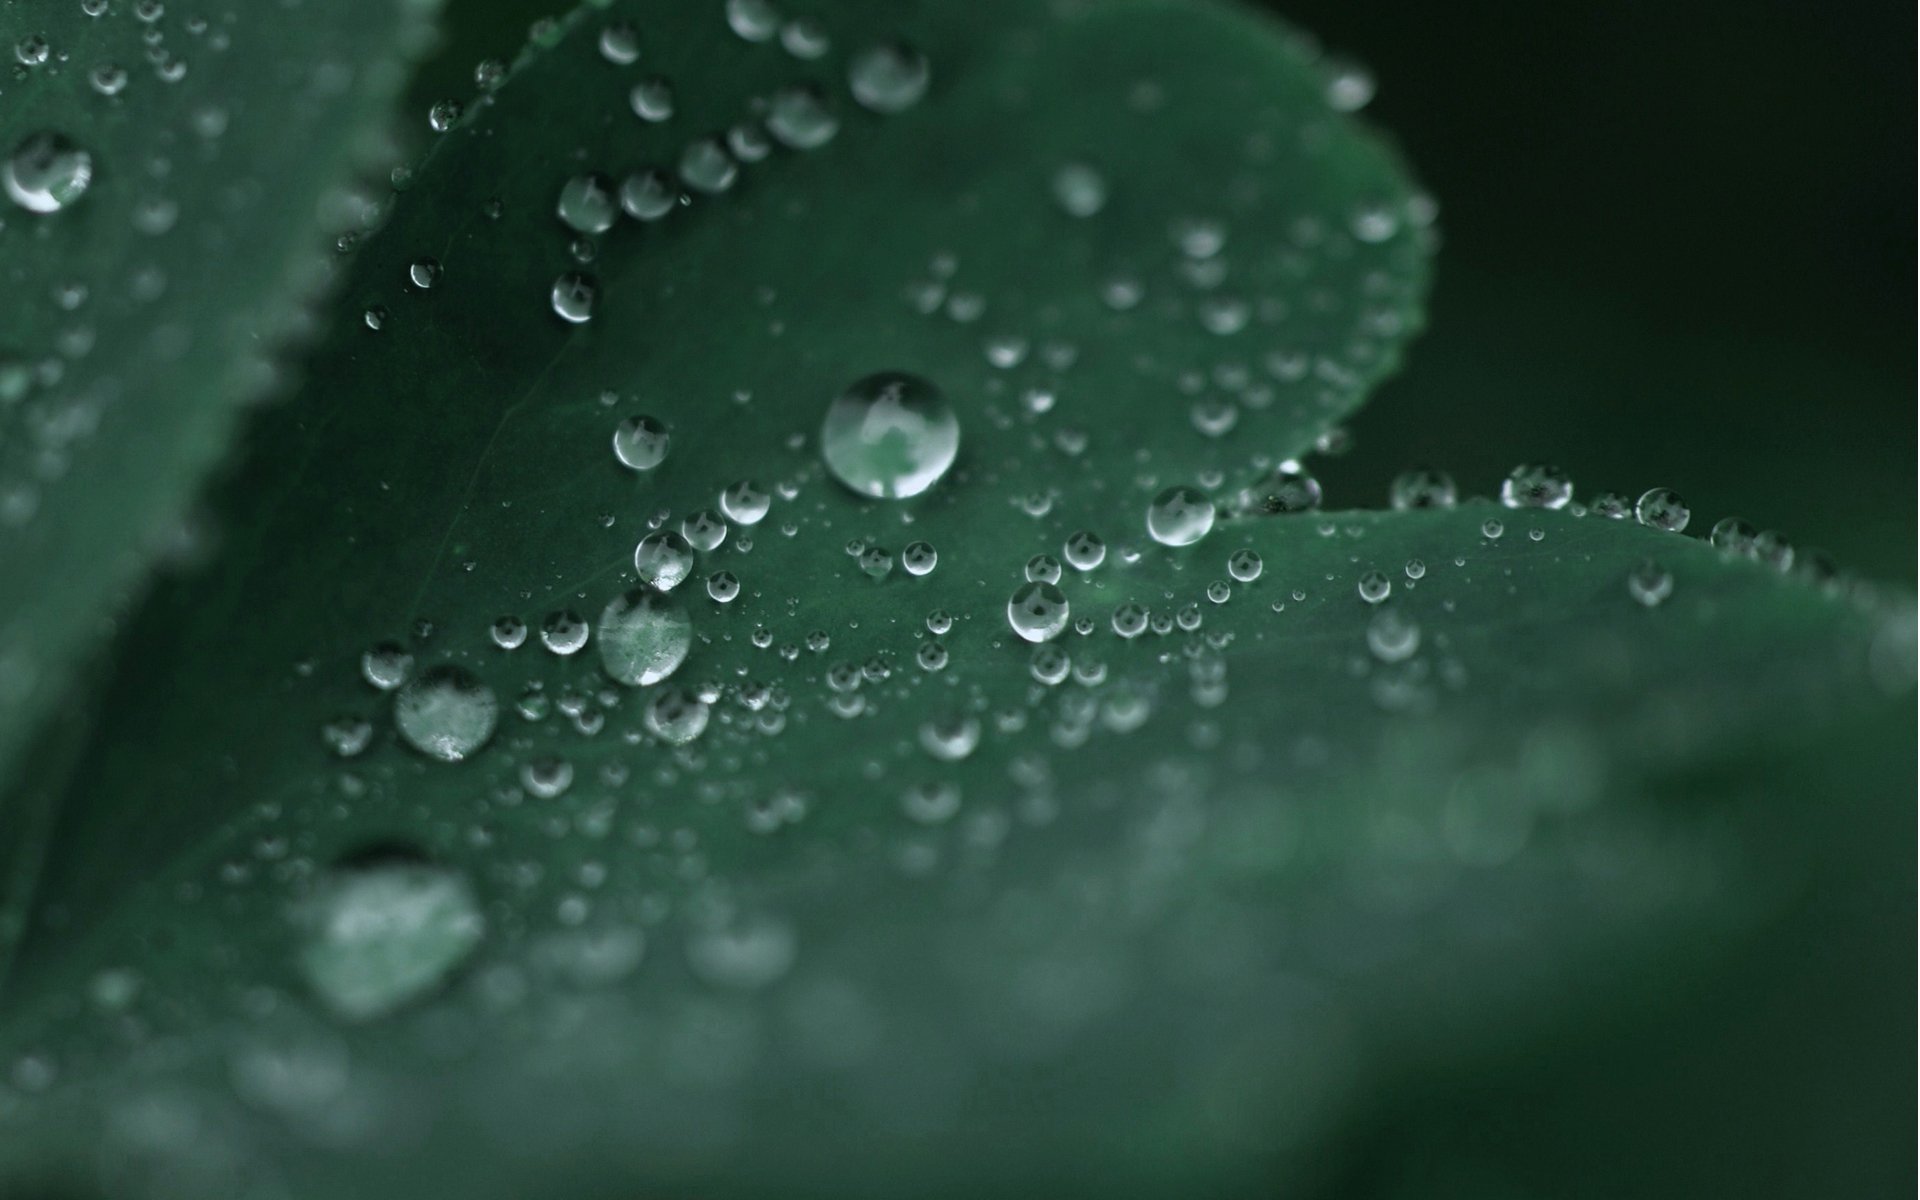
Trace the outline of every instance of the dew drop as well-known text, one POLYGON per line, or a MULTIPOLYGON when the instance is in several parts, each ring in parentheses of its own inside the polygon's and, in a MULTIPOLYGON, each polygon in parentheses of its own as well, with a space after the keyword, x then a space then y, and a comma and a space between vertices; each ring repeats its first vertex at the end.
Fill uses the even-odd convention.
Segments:
POLYGON ((1369 650, 1378 661, 1385 663, 1395 663, 1403 661, 1417 652, 1422 637, 1418 624, 1392 607, 1379 609, 1369 621, 1366 637, 1369 650))
POLYGON ((872 374, 855 382, 830 404, 821 430, 821 451, 829 471, 842 483, 860 494, 881 498, 908 498, 925 492, 947 472, 957 455, 961 430, 952 409, 937 387, 923 378, 903 372, 893 371, 872 374))
POLYGON ((1090 571, 1099 567, 1105 560, 1107 549, 1103 540, 1090 530, 1080 530, 1070 535, 1063 544, 1063 556, 1068 565, 1078 571, 1090 571))
POLYGON ((680 533, 696 551, 705 552, 714 550, 724 542, 729 531, 727 524, 718 514, 710 510, 701 510, 683 519, 680 533))
POLYGON ((741 587, 739 580, 731 572, 723 570, 715 573, 708 578, 706 588, 711 599, 722 604, 731 603, 739 594, 741 587))
POLYGON ((1147 526, 1150 536, 1158 543, 1169 546, 1184 546, 1199 541, 1211 530, 1215 519, 1215 509, 1211 500, 1202 493, 1190 487, 1176 485, 1165 489, 1155 496, 1148 509, 1147 526))
POLYGON ((1388 598, 1392 587, 1391 579, 1383 572, 1376 570, 1370 570, 1362 575, 1357 584, 1357 591, 1361 599, 1369 604, 1379 604, 1388 598))
POLYGON ((1055 201, 1067 215, 1077 218, 1089 218, 1096 215, 1104 208, 1107 201, 1107 184, 1104 176, 1095 168, 1085 163, 1073 162, 1062 166, 1053 174, 1052 191, 1055 201))
POLYGON ((670 591, 686 579, 693 566, 693 548, 685 537, 671 530, 659 530, 647 535, 637 545, 634 555, 635 568, 643 584, 663 592, 670 591))
POLYGON ((738 176, 738 166, 723 142, 718 138, 709 136, 690 142, 683 150, 678 163, 678 175, 687 185, 697 191, 711 195, 723 193, 733 186, 738 176))
POLYGON ((606 176, 596 173, 574 175, 562 187, 556 207, 558 218, 575 232, 592 235, 603 233, 613 225, 620 210, 613 184, 606 176))
POLYGON ((682 745, 697 739, 706 729, 709 718, 709 706, 687 689, 675 686, 664 689, 649 702, 644 713, 644 721, 648 730, 663 741, 673 745, 682 745))
POLYGON ((604 667, 615 680, 632 687, 649 686, 672 675, 686 658, 692 642, 692 623, 684 607, 670 595, 647 588, 633 588, 607 604, 600 617, 597 644, 604 667))
POLYGON ((413 656, 398 643, 389 641, 380 643, 364 653, 361 659, 362 677, 377 690, 390 691, 401 686, 410 675, 414 664, 413 656))
POLYGON ((672 440, 664 423, 648 415, 637 415, 622 422, 613 433, 613 448, 617 459, 624 466, 633 471, 649 471, 659 466, 667 456, 672 440))
POLYGON ((1417 468, 1400 473, 1394 478, 1390 486, 1390 503, 1394 510, 1434 509, 1450 509, 1456 505, 1458 497, 1457 487, 1451 476, 1444 472, 1429 468, 1417 468))
POLYGON ((540 632, 540 641, 547 650, 556 655, 563 657, 571 656, 584 648, 590 634, 590 629, 584 618, 570 610, 558 610, 551 613, 543 620, 540 632))
POLYGON ((771 499, 770 494, 754 482, 743 480, 728 486, 719 496, 719 507, 729 520, 745 526, 758 524, 769 512, 771 499))
POLYGON ((1516 467, 1503 482, 1500 494, 1501 503, 1510 508, 1533 507, 1551 509, 1563 509, 1572 499, 1573 487, 1569 478, 1557 467, 1533 464, 1516 467))
POLYGON ((767 128, 774 138, 790 149, 811 150, 824 145, 836 135, 839 129, 839 121, 822 94, 811 86, 797 85, 780 89, 772 97, 766 121, 767 128))
POLYGON ((629 92, 629 104, 636 116, 645 121, 656 123, 670 120, 674 111, 674 91, 670 82, 662 77, 655 76, 642 80, 634 85, 629 92))
POLYGON ((1061 563, 1051 555, 1041 554, 1029 559, 1024 569, 1025 576, 1028 581, 1052 584, 1058 583, 1062 573, 1061 563))
POLYGON ((924 55, 904 43, 890 42, 873 46, 858 53, 851 60, 848 73, 850 90, 858 103, 869 110, 883 114, 895 114, 913 106, 926 94, 931 78, 930 63, 924 55))
POLYGON ((1133 639, 1147 630, 1150 615, 1145 608, 1135 603, 1128 603, 1117 607, 1112 616, 1111 624, 1115 633, 1125 639, 1133 639))
POLYGON ((679 191, 671 176, 656 168, 646 168, 628 175, 621 184, 619 194, 621 208, 632 218, 645 222, 655 221, 670 213, 679 201, 679 191))
POLYGON ((70 206, 86 192, 91 182, 93 170, 92 155, 61 134, 45 131, 27 136, 16 145, 0 173, 0 181, 11 199, 25 210, 41 214, 57 212, 70 206))
POLYGON ((362 1022, 388 1014, 434 990, 479 947, 486 930, 484 915, 474 891, 462 874, 423 862, 388 860, 330 871, 299 910, 304 937, 299 956, 300 970, 316 995, 338 1018, 362 1022))
POLYGON ((494 620, 490 629, 490 636, 495 645, 503 650, 513 650, 524 644, 528 633, 527 625, 519 617, 507 615, 494 620))
POLYGON ((922 540, 910 543, 902 552, 901 563, 904 569, 911 575, 918 577, 931 573, 937 565, 938 555, 936 548, 928 542, 922 540))
POLYGON ((1655 488, 1646 491, 1635 504, 1635 515, 1640 524, 1671 533, 1680 533, 1686 528, 1690 519, 1690 511, 1680 496, 1669 488, 1655 488))
POLYGON ((1728 517, 1716 523, 1711 530, 1710 539, 1712 544, 1726 554, 1743 557, 1757 557, 1755 545, 1757 533, 1753 526, 1738 518, 1728 517))
POLYGON ((400 689, 395 699, 394 718, 399 735, 410 745, 426 755, 447 762, 461 762, 480 748, 491 737, 498 719, 498 704, 494 693, 471 672, 457 665, 443 664, 430 669, 400 689))
POLYGON ((1659 606, 1671 595, 1674 585, 1673 576, 1667 568, 1652 560, 1645 560, 1632 569, 1628 577, 1627 584, 1630 595, 1642 605, 1650 608, 1659 606))
POLYGON ((618 65, 630 65, 638 59, 640 54, 639 36, 635 28, 630 24, 622 22, 609 25, 602 30, 598 44, 601 55, 609 62, 618 65))
POLYGON ((584 323, 591 318, 599 286, 592 276, 575 272, 570 272, 557 277, 550 292, 550 304, 555 314, 571 324, 584 323))
POLYGON ((1029 582, 1016 591, 1008 602, 1007 613, 1010 626, 1017 635, 1029 642, 1045 642, 1057 636, 1065 629, 1070 616, 1068 600, 1062 591, 1052 583, 1029 582))
POLYGON ((1263 572, 1263 562, 1260 556, 1250 549, 1241 549, 1230 555, 1227 566, 1229 575, 1238 582, 1249 583, 1258 579, 1263 572))

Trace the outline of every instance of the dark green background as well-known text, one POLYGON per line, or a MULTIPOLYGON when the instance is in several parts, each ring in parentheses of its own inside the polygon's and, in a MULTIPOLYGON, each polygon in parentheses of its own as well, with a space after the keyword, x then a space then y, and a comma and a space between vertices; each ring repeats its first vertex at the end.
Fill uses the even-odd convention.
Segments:
POLYGON ((1562 464, 1581 486, 1632 491, 1664 483, 1690 497, 1700 521, 1734 513, 1829 551, 1843 567, 1884 579, 1911 581, 1914 558, 1913 9, 1909 5, 1758 0, 1682 4, 1348 3, 1343 0, 1287 0, 1269 6, 1375 71, 1380 90, 1369 115, 1398 139, 1441 205, 1442 248, 1430 322, 1407 367, 1356 420, 1353 456, 1324 470, 1332 503, 1374 503, 1379 481, 1408 458, 1431 458, 1473 489, 1488 490, 1511 462, 1529 456, 1562 464))

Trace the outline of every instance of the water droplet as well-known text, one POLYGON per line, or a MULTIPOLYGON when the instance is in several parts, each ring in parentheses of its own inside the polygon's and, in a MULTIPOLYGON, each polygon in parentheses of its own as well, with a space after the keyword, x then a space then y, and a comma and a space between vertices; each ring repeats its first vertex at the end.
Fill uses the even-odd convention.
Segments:
POLYGON ((495 620, 490 629, 490 636, 495 645, 504 650, 513 650, 524 644, 528 633, 526 623, 516 616, 506 615, 495 620))
POLYGON ((891 573, 893 565, 893 555, 884 548, 876 545, 865 548, 859 556, 858 560, 861 570, 871 578, 882 579, 891 573))
POLYGON ((629 94, 629 104, 636 116, 645 121, 656 123, 670 119, 674 111, 674 91, 670 81, 662 77, 654 76, 640 81, 631 88, 629 94))
POLYGON ((476 949, 485 935, 485 917, 470 883, 459 873, 420 861, 388 859, 356 866, 335 868, 322 880, 298 912, 304 930, 299 959, 301 971, 317 996, 339 1017, 353 1021, 371 1020, 396 1010, 436 988, 476 949))
POLYGON ((429 110, 428 118, 430 127, 435 133, 443 133, 451 129, 463 115, 464 107, 460 101, 449 99, 434 103, 429 110))
POLYGON ((1085 163, 1076 162, 1063 165, 1055 173, 1052 180, 1052 190, 1055 200, 1064 212, 1075 218, 1088 218, 1098 214, 1107 202, 1107 184, 1104 176, 1095 168, 1085 163))
POLYGON ((406 742, 423 753, 446 762, 461 762, 488 741, 497 723, 498 703, 493 691, 467 670, 451 663, 433 667, 400 689, 395 701, 394 717, 397 730, 406 742))
POLYGON ((1321 486, 1316 479, 1293 464, 1284 464, 1262 481, 1241 493, 1239 506, 1243 511, 1277 515, 1313 511, 1319 508, 1323 495, 1321 486))
POLYGON ((916 541, 909 544, 903 551, 901 557, 902 566, 909 574, 917 577, 927 575, 935 569, 938 561, 938 555, 934 546, 925 541, 916 541))
POLYGON ((1690 519, 1690 511, 1680 496, 1669 488, 1654 488, 1644 493, 1635 504, 1635 514, 1639 523, 1667 532, 1678 533, 1684 531, 1690 519))
POLYGON ((639 36, 635 28, 630 24, 622 22, 608 25, 601 32, 598 43, 600 52, 607 61, 616 65, 629 65, 636 61, 640 54, 639 36))
POLYGON ((670 434, 664 423, 648 415, 637 415, 622 422, 614 432, 612 442, 616 457, 623 466, 635 471, 647 471, 658 467, 668 454, 671 442, 670 434))
POLYGON ((1588 507, 1590 513, 1607 519, 1624 519, 1632 513, 1632 505, 1626 496, 1615 492, 1603 492, 1593 498, 1588 507))
POLYGON ((919 729, 919 742, 929 755, 942 761, 959 761, 970 755, 977 746, 981 735, 981 723, 971 715, 955 714, 926 721, 919 729))
POLYGON ((601 613, 597 643, 604 666, 613 679, 629 686, 647 686, 669 677, 682 664, 691 646, 692 623, 684 607, 670 595, 647 588, 634 588, 611 601, 601 613))
POLYGON ((60 211, 77 201, 89 188, 93 170, 91 155, 60 133, 42 131, 28 136, 17 144, 0 172, 0 180, 12 201, 31 212, 44 214, 60 211))
POLYGON ((1404 573, 1409 580, 1417 581, 1424 577, 1427 568, 1422 559, 1414 558, 1407 561, 1404 568, 1404 573))
POLYGON ((408 267, 408 277, 413 285, 423 290, 431 289, 440 277, 441 267, 437 260, 430 257, 426 257, 414 261, 408 267))
POLYGON ((646 536, 637 545, 634 555, 635 568, 642 582, 663 592, 673 590, 689 575, 693 565, 692 545, 681 534, 668 530, 660 530, 646 536))
POLYGON ((1573 488, 1571 481, 1559 468, 1547 465, 1529 464, 1515 468, 1503 482, 1500 495, 1501 503, 1510 508, 1533 507, 1552 509, 1563 509, 1572 498, 1573 488))
POLYGON ((1481 529, 1482 533, 1486 538, 1496 540, 1504 535, 1504 525, 1498 518, 1489 518, 1482 522, 1481 529))
POLYGON ((322 740, 327 749, 336 756, 343 758, 355 757, 364 752, 372 741, 373 725, 364 718, 350 715, 338 717, 325 723, 321 729, 322 740))
POLYGON ((1392 587, 1391 579, 1383 572, 1376 570, 1370 570, 1362 575, 1357 584, 1357 591, 1361 599, 1369 604, 1378 604, 1387 599, 1392 587))
POLYGON ((1360 65, 1344 62, 1330 62, 1324 93, 1329 107, 1339 112, 1348 113, 1359 111, 1370 102, 1376 92, 1376 83, 1371 73, 1360 65))
POLYGON ((1390 606, 1377 611, 1369 622, 1366 635, 1369 650, 1378 661, 1385 663, 1395 663, 1403 661, 1417 652, 1422 637, 1418 624, 1390 606))
POLYGON ((1403 472, 1395 477, 1390 486, 1390 504, 1396 510, 1427 509, 1431 508, 1450 509, 1456 505, 1458 497, 1457 487, 1451 476, 1444 472, 1429 468, 1418 468, 1403 472))
POLYGON ((390 691, 402 685, 410 675, 414 662, 413 656, 397 643, 389 641, 380 643, 364 653, 361 660, 362 675, 369 684, 382 691, 390 691))
POLYGON ((738 178, 738 165, 720 139, 709 136, 689 143, 683 150, 678 163, 678 175, 690 187, 697 191, 711 195, 726 192, 738 178))
POLYGON ((1040 644, 1031 655, 1029 668, 1031 676, 1038 682, 1049 687, 1056 686, 1065 681, 1071 670, 1071 661, 1068 654, 1056 646, 1040 644))
POLYGON ((1242 549, 1235 552, 1228 558, 1228 573, 1234 580, 1244 583, 1250 583, 1259 578, 1263 570, 1263 562, 1260 556, 1250 549, 1242 549))
POLYGON ((540 632, 541 643, 549 651, 562 657, 571 656, 583 648, 588 640, 590 629, 584 618, 570 610, 558 610, 551 613, 544 619, 540 632))
POLYGON ((1231 585, 1225 580, 1215 580, 1208 585, 1206 595, 1210 602, 1220 604, 1227 602, 1231 597, 1232 592, 1231 585))
POLYGON ((1675 582, 1670 571, 1653 560, 1645 560, 1632 569, 1628 577, 1627 584, 1630 595, 1642 605, 1650 608, 1660 605, 1671 595, 1675 582))
POLYGON ((729 603, 737 597, 741 589, 739 581, 732 573, 724 570, 712 574, 707 581, 707 591, 711 599, 722 604, 729 603))
POLYGON ((726 0, 725 11, 727 24, 738 37, 750 42, 763 42, 772 38, 778 30, 780 17, 772 0, 726 0))
POLYGON ((838 133, 839 121, 822 94, 811 86, 795 85, 782 88, 773 95, 765 124, 772 136, 790 149, 809 150, 824 145, 838 133))
POLYGON ((673 210, 679 199, 679 191, 672 178, 665 172, 656 168, 646 168, 628 175, 621 184, 619 196, 622 209, 636 220, 649 222, 660 219, 673 210))
POLYGON ((1063 545, 1063 555, 1068 565, 1079 571, 1090 571, 1100 566, 1104 561, 1107 550, 1105 543, 1098 535, 1088 530, 1080 530, 1070 535, 1063 545))
POLYGON ((937 636, 943 636, 951 630, 954 622, 953 616, 944 609, 937 609, 928 614, 926 621, 927 630, 937 636))
POLYGON ((1149 614, 1145 608, 1135 603, 1128 603, 1117 607, 1112 616, 1111 624, 1115 633, 1125 639, 1132 639, 1147 630, 1149 614))
POLYGON ((696 739, 705 731, 709 718, 709 706, 686 688, 668 687, 652 698, 645 709, 644 720, 648 730, 663 741, 673 745, 683 745, 696 739))
POLYGON ((550 293, 550 303, 554 313, 569 323, 577 324, 587 322, 591 317, 597 294, 598 284, 592 276, 570 271, 556 278, 550 293))
POLYGON ((613 185, 606 176, 596 173, 574 175, 562 186, 556 209, 559 219, 575 232, 592 235, 603 233, 615 223, 619 210, 613 185))
POLYGON ((1050 555, 1042 554, 1029 559, 1024 570, 1026 579, 1031 582, 1057 583, 1061 577, 1062 569, 1060 562, 1050 555))
POLYGON ((1775 531, 1763 531, 1755 535, 1753 543, 1753 553, 1759 561, 1783 573, 1791 569, 1796 556, 1795 548, 1783 535, 1775 531))
POLYGON ((859 379, 831 403, 821 430, 821 452, 831 473, 846 486, 864 495, 882 498, 905 498, 922 494, 945 474, 957 455, 961 430, 952 409, 940 391, 923 377, 890 370, 859 379))
POLYGON ((1757 557, 1755 546, 1757 533, 1753 526, 1738 518, 1730 517, 1717 522, 1713 527, 1710 534, 1711 543, 1717 548, 1730 555, 1745 557, 1757 557))
POLYGON ((539 799, 552 799, 562 794, 570 787, 574 777, 573 765, 563 758, 548 756, 531 761, 523 765, 520 774, 522 784, 530 794, 539 799))
POLYGON ((1206 495, 1190 487, 1176 485, 1165 489, 1155 496, 1148 509, 1147 526, 1149 533, 1156 542, 1169 546, 1184 546, 1198 541, 1210 531, 1215 519, 1215 506, 1206 495))
POLYGON ((681 526, 681 534, 694 549, 701 552, 712 551, 723 543, 729 531, 727 524, 718 514, 710 510, 701 510, 683 519, 681 526))
POLYGON ((1052 583, 1029 582, 1014 593, 1008 602, 1007 611, 1010 626, 1017 635, 1028 642, 1043 642, 1054 638, 1064 630, 1070 617, 1068 600, 1062 591, 1052 583))
POLYGON ((731 485, 720 494, 719 506, 727 518, 739 524, 749 526, 757 524, 766 516, 770 508, 771 495, 754 482, 742 480, 731 485))
POLYGON ((931 76, 930 64, 924 55, 904 43, 890 42, 870 47, 853 56, 849 66, 849 87, 857 102, 869 110, 883 114, 895 114, 913 106, 926 94, 931 76))
POLYGON ((697 932, 687 943, 688 965, 701 980, 713 986, 745 991, 762 989, 781 979, 791 968, 797 956, 797 941, 791 926, 770 916, 738 919, 731 926, 697 932))

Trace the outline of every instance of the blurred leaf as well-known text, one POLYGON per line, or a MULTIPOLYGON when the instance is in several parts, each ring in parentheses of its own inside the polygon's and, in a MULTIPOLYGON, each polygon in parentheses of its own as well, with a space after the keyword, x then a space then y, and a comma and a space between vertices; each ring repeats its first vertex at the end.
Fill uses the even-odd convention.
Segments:
POLYGON ((308 0, 239 13, 130 2, 31 4, 10 0, 3 8, 15 67, 0 109, 6 195, 0 213, 0 595, 0 778, 60 707, 73 664, 97 646, 156 555, 196 553, 200 532, 183 520, 205 474, 224 454, 241 405, 273 384, 272 353, 299 328, 305 303, 328 274, 321 223, 347 229, 366 203, 340 191, 402 83, 404 60, 425 34, 430 3, 399 0, 347 8, 308 0))

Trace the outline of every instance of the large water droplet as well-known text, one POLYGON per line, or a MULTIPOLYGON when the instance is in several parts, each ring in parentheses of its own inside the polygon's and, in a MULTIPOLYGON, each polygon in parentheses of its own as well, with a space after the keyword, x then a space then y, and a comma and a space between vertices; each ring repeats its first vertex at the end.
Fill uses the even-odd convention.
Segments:
POLYGON ((430 669, 400 690, 394 704, 395 725, 404 740, 423 753, 448 763, 464 760, 487 742, 497 724, 498 706, 494 692, 469 671, 456 665, 444 664, 430 669))
POLYGON ((1059 635, 1065 628, 1070 617, 1069 604, 1065 595, 1055 584, 1043 582, 1029 582, 1014 593, 1008 602, 1007 611, 1010 626, 1017 635, 1029 642, 1045 642, 1059 635))
POLYGON ((603 609, 598 630, 598 647, 606 670, 614 679, 629 686, 647 686, 669 677, 683 663, 692 641, 692 623, 684 607, 670 595, 647 588, 635 588, 614 599, 603 609))
POLYGON ((485 935, 484 914, 464 875, 420 861, 389 860, 330 872, 300 911, 306 937, 298 959, 305 978, 323 1003, 338 1016, 353 1021, 370 1020, 395 1010, 438 986, 475 950, 485 935))
POLYGON ((1172 486, 1156 495, 1148 508, 1147 519, 1148 531, 1155 541, 1167 546, 1183 546, 1199 541, 1211 530, 1215 517, 1215 507, 1208 497, 1195 489, 1184 486, 1172 486))
POLYGON ((882 498, 905 498, 922 494, 943 476, 957 456, 960 434, 957 418, 941 392, 929 381, 906 372, 890 371, 867 376, 854 383, 831 403, 821 431, 821 452, 830 472, 846 486, 864 495, 882 498))
POLYGON ((52 213, 70 206, 86 192, 92 177, 92 156, 60 133, 44 131, 30 135, 17 144, 0 172, 0 181, 11 199, 25 209, 37 213, 52 213))

